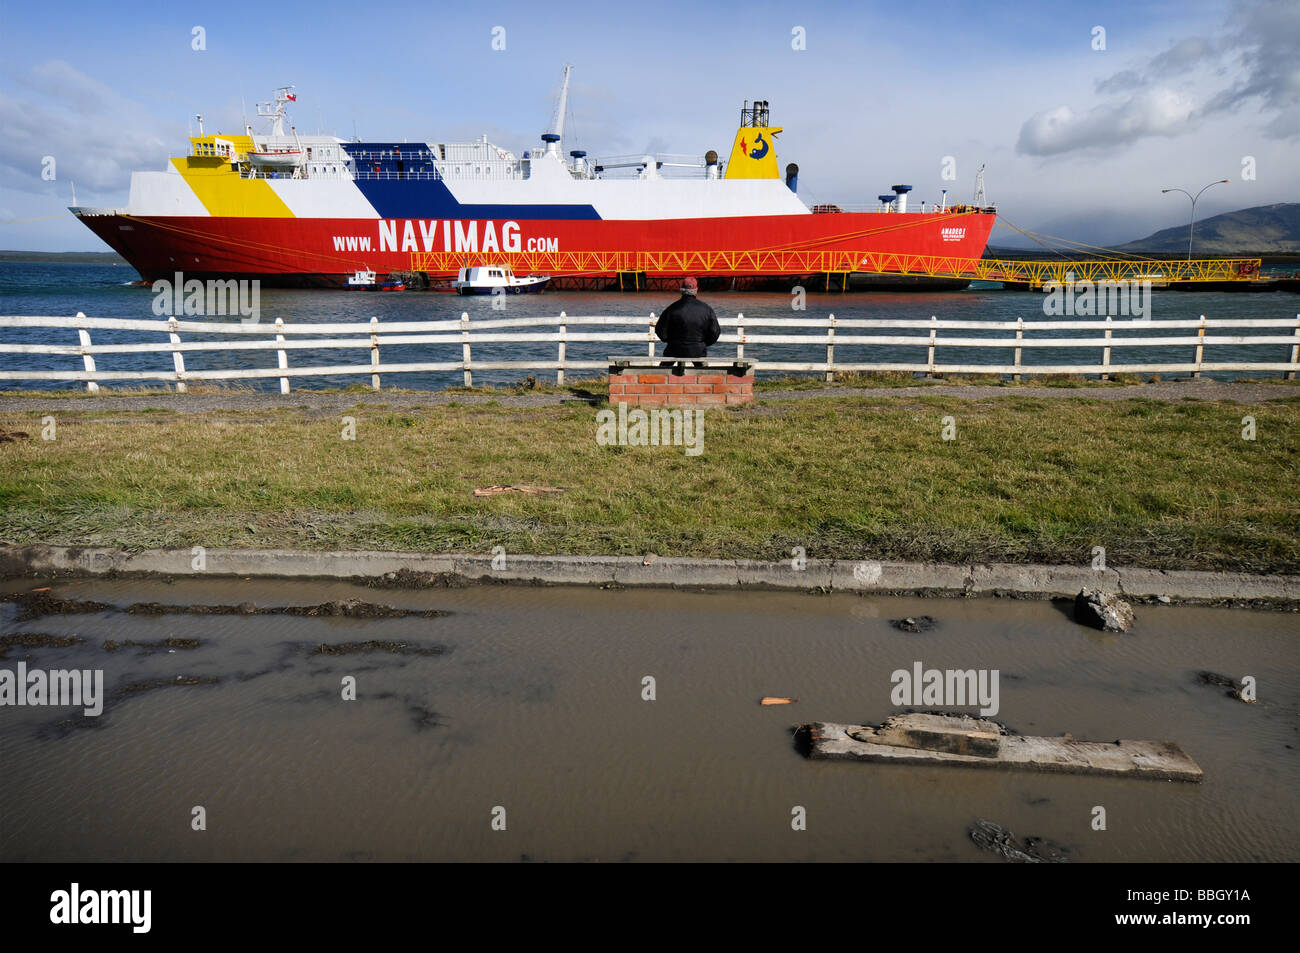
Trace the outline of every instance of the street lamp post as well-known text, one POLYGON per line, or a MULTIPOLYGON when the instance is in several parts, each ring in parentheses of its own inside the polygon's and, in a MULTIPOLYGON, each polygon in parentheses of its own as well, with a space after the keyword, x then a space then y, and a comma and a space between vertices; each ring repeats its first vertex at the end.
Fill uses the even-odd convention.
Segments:
POLYGON ((1191 257, 1195 215, 1195 205, 1201 194, 1209 188, 1216 184, 1226 184, 1230 181, 1228 179, 1214 181, 1204 187, 1194 196, 1185 190, 1178 188, 1167 188, 1161 190, 1162 194, 1170 192, 1180 192, 1191 199, 1191 218, 1189 224, 1189 231, 1188 254, 1187 259, 1190 263, 1191 257))

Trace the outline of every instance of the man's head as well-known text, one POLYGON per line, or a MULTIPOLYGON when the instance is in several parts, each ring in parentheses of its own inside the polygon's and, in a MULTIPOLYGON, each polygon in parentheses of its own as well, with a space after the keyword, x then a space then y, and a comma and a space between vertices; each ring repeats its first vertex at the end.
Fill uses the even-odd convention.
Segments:
POLYGON ((698 283, 696 278, 692 277, 684 277, 681 283, 680 289, 683 294, 690 295, 696 295, 698 291, 698 283))

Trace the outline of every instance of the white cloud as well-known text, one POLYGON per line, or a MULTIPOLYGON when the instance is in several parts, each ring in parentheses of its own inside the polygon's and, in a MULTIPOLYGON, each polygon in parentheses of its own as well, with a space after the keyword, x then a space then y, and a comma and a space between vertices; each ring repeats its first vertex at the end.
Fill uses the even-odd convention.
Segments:
POLYGON ((1214 51, 1210 43, 1200 37, 1189 37, 1180 41, 1167 50, 1152 59, 1149 68, 1153 76, 1169 76, 1185 72, 1213 55, 1214 51))
POLYGON ((1255 4, 1239 4, 1232 21, 1241 25, 1228 39, 1226 45, 1234 54, 1243 74, 1236 82, 1210 99, 1204 112, 1237 111, 1248 101, 1257 99, 1265 110, 1275 110, 1280 113, 1265 128, 1265 133, 1275 138, 1287 138, 1300 134, 1300 118, 1295 114, 1300 101, 1300 64, 1297 60, 1297 51, 1300 47, 1300 5, 1291 0, 1266 0, 1255 4))
POLYGON ((1097 83, 1096 88, 1097 93, 1119 93, 1135 89, 1141 86, 1144 81, 1142 75, 1134 70, 1128 69, 1117 73, 1097 83))
POLYGON ((74 181, 90 192, 119 192, 125 200, 131 170, 161 168, 185 132, 173 123, 159 123, 144 106, 119 96, 103 84, 63 61, 53 60, 39 64, 17 80, 20 89, 0 92, 0 124, 6 131, 0 139, 0 165, 11 188, 32 192, 47 193, 50 183, 41 178, 46 156, 54 157, 57 181, 74 181))
POLYGON ((1081 115, 1065 105, 1039 113, 1027 120, 1021 129, 1017 149, 1021 153, 1043 156, 1084 149, 1101 149, 1129 143, 1146 136, 1175 136, 1187 130, 1194 106, 1186 96, 1168 88, 1156 88, 1138 92, 1122 103, 1100 105, 1081 115))
POLYGON ((1065 104, 1035 114, 1022 124, 1017 149, 1022 154, 1044 156, 1099 147, 1127 145, 1149 136, 1176 136, 1194 129, 1204 118, 1217 114, 1262 114, 1261 133, 1269 138, 1284 139, 1300 135, 1300 67, 1295 56, 1300 44, 1300 4, 1292 0, 1240 0, 1227 20, 1228 28, 1220 42, 1197 36, 1185 37, 1149 59, 1143 69, 1125 68, 1096 83, 1095 90, 1105 100, 1082 113, 1065 104), (1227 86, 1205 86, 1206 79, 1225 74, 1234 77, 1227 86), (1169 86, 1177 76, 1180 87, 1177 92, 1169 86))

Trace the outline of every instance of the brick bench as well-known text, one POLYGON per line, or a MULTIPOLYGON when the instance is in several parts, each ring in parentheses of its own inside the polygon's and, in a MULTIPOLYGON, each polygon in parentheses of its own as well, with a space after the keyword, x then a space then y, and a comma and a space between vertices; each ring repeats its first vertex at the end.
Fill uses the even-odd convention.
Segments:
POLYGON ((660 366, 661 362, 674 359, 609 358, 609 402, 637 405, 695 406, 702 405, 735 405, 753 402, 753 363, 742 361, 702 360, 704 367, 695 367, 691 358, 683 359, 670 367, 660 366))

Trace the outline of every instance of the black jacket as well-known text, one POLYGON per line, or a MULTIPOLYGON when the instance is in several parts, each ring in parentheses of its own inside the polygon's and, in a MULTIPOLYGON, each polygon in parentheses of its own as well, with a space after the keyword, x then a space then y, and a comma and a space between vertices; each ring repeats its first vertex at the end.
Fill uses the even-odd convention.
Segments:
POLYGON ((656 325, 656 336, 667 344, 663 353, 665 357, 707 357, 707 347, 715 343, 720 336, 720 327, 712 308, 692 295, 683 294, 680 299, 664 309, 656 325))

